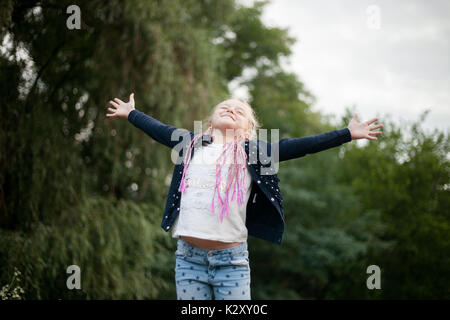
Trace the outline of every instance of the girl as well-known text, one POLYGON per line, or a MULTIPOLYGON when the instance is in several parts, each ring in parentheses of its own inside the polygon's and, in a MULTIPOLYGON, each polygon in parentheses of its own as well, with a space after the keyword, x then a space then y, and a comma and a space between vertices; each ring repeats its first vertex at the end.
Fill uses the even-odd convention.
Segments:
POLYGON ((175 279, 178 299, 211 299, 212 293, 215 299, 250 299, 250 270, 247 246, 248 234, 280 245, 284 228, 283 200, 278 184, 279 180, 273 166, 277 162, 293 159, 341 145, 354 139, 376 140, 381 131, 374 131, 384 125, 371 125, 377 118, 358 124, 356 113, 346 128, 308 137, 282 139, 272 144, 258 140, 256 131, 259 125, 253 110, 249 104, 239 99, 228 99, 215 106, 207 120, 208 130, 199 134, 166 125, 136 109, 132 93, 127 104, 117 98, 109 102, 113 108, 109 107, 107 117, 125 117, 134 125, 162 144, 174 149, 178 145, 183 146, 174 170, 161 226, 167 232, 172 226, 172 237, 178 238, 176 254, 175 279))

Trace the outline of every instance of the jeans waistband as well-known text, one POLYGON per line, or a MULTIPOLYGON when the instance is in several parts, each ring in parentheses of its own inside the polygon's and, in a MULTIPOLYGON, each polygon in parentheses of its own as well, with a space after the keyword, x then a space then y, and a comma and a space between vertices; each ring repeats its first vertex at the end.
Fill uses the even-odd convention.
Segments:
POLYGON ((248 250, 247 242, 244 242, 237 246, 230 248, 225 249, 211 250, 199 248, 192 245, 188 243, 181 238, 179 238, 177 244, 178 244, 178 248, 181 248, 189 252, 194 253, 197 255, 203 255, 205 256, 209 254, 216 255, 230 254, 234 254, 246 251, 248 250))

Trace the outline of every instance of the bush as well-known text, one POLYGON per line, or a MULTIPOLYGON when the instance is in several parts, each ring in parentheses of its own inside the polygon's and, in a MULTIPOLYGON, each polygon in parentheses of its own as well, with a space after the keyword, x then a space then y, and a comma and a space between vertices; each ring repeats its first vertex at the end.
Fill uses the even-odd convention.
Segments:
POLYGON ((173 268, 169 267, 174 264, 173 251, 176 243, 160 227, 160 208, 148 203, 135 204, 129 201, 120 201, 98 198, 90 198, 79 207, 67 212, 49 227, 38 223, 30 233, 8 232, 2 231, 0 238, 3 245, 0 254, 0 284, 9 283, 15 266, 22 272, 22 281, 26 299, 150 299, 175 297, 175 289, 173 283, 173 268), (70 265, 78 265, 81 270, 81 290, 69 290, 66 285, 67 278, 71 275, 65 272, 70 265))

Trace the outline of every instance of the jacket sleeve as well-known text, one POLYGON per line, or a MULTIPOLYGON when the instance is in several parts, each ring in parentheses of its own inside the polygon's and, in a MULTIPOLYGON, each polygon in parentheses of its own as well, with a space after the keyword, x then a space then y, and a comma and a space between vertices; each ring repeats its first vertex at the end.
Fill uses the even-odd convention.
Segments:
POLYGON ((335 147, 339 146, 346 142, 350 142, 352 140, 350 131, 347 127, 343 129, 335 130, 312 136, 296 138, 284 138, 271 145, 272 152, 277 152, 278 147, 279 158, 279 162, 293 159, 305 156, 305 155, 315 153, 335 147))
POLYGON ((128 117, 128 121, 138 128, 145 132, 145 133, 156 141, 170 148, 172 148, 180 142, 180 138, 185 135, 189 135, 189 131, 184 129, 179 129, 171 125, 167 125, 148 115, 136 109, 134 109, 129 113, 128 117))

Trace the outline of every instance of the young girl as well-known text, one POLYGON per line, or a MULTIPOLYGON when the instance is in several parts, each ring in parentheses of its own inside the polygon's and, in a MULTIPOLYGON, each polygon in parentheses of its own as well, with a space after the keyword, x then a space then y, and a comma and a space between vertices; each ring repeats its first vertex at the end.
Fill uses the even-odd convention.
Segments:
POLYGON ((215 106, 207 120, 208 129, 200 134, 184 131, 163 123, 135 109, 134 94, 131 94, 128 104, 116 98, 109 102, 114 108, 109 107, 107 117, 125 117, 134 125, 162 144, 174 148, 180 144, 183 148, 174 169, 161 227, 167 232, 172 226, 172 237, 178 238, 176 254, 175 279, 178 299, 211 299, 212 293, 215 299, 250 299, 250 269, 246 238, 251 235, 277 244, 281 243, 284 226, 283 202, 274 163, 297 158, 341 145, 354 139, 376 140, 381 131, 374 131, 384 125, 371 125, 377 118, 358 124, 356 113, 346 128, 308 137, 296 138, 285 138, 271 144, 257 139, 258 122, 250 105, 239 99, 228 99, 215 106))

